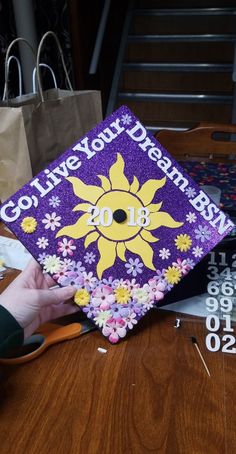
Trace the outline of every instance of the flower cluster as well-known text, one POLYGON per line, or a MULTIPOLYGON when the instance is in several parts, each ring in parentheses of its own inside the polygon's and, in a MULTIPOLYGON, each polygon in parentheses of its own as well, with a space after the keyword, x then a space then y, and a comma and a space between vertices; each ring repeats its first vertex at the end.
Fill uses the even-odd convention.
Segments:
POLYGON ((47 255, 43 252, 41 261, 45 272, 50 272, 53 276, 54 280, 61 286, 74 285, 77 289, 74 299, 74 301, 89 318, 101 329, 103 334, 108 338, 110 342, 115 343, 137 324, 139 319, 145 315, 154 305, 163 299, 165 293, 173 287, 194 265, 192 261, 187 259, 183 260, 179 258, 166 269, 159 271, 143 285, 137 282, 135 278, 129 279, 115 279, 111 276, 100 280, 94 276, 92 271, 87 272, 82 262, 64 258, 54 255, 47 255))

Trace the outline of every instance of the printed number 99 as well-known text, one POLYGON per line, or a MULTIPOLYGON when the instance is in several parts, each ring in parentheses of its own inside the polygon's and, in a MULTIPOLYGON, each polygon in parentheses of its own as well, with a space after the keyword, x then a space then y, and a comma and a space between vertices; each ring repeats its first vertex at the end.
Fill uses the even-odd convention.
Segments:
POLYGON ((230 312, 232 311, 233 303, 232 304, 232 299, 228 297, 220 297, 218 302, 217 298, 211 296, 206 299, 206 303, 207 309, 209 312, 214 312, 218 310, 220 304, 220 310, 225 313, 230 312))

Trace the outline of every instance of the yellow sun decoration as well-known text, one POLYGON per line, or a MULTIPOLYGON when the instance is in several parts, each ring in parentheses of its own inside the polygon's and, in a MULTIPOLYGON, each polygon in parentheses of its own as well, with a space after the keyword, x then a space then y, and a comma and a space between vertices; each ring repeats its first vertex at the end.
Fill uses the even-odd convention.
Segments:
POLYGON ((109 178, 103 175, 97 175, 101 182, 101 186, 89 185, 85 184, 80 178, 74 177, 68 177, 67 180, 72 184, 74 194, 80 199, 84 200, 84 203, 80 203, 73 208, 73 211, 83 212, 75 224, 66 226, 59 230, 56 237, 66 235, 74 239, 79 239, 84 237, 84 247, 86 248, 92 243, 97 241, 97 245, 100 256, 97 266, 97 274, 100 279, 104 271, 113 266, 117 257, 126 263, 126 250, 139 256, 146 267, 152 270, 156 269, 153 263, 153 249, 150 244, 158 241, 158 238, 152 235, 151 231, 163 226, 171 228, 179 228, 183 223, 175 221, 167 212, 159 211, 163 203, 152 203, 156 191, 164 186, 166 182, 166 177, 159 180, 151 179, 147 180, 141 187, 138 179, 134 176, 131 185, 124 173, 124 160, 118 152, 116 162, 109 168, 109 178), (112 224, 108 226, 99 224, 93 225, 89 224, 89 220, 91 216, 90 210, 94 207, 100 212, 107 207, 112 210, 113 214, 117 210, 121 210, 125 212, 128 218, 129 207, 135 210, 147 209, 149 213, 149 222, 147 226, 131 225, 126 221, 118 224, 113 218, 112 224))

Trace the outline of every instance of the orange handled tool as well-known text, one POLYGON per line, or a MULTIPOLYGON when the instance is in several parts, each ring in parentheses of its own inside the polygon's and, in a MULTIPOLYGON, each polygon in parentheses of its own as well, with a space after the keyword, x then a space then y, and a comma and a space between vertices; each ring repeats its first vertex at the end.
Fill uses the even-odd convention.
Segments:
POLYGON ((52 323, 47 323, 41 326, 38 330, 36 334, 34 334, 25 340, 24 344, 16 350, 9 356, 5 358, 1 358, 0 361, 1 364, 21 364, 32 360, 40 355, 46 349, 50 346, 57 343, 67 340, 75 338, 85 333, 96 329, 95 325, 87 319, 78 323, 71 323, 67 325, 60 325, 52 323))

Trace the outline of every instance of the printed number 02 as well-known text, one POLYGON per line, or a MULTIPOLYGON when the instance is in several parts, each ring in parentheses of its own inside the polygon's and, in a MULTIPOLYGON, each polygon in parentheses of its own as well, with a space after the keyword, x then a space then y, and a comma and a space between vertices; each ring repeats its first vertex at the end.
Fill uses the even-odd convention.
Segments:
MULTIPOLYGON (((208 350, 212 352, 216 352, 220 350, 221 342, 220 343, 220 338, 217 334, 213 333, 209 333, 206 337, 206 346, 208 350)), ((235 337, 232 335, 227 334, 222 337, 222 341, 224 342, 226 341, 225 345, 222 348, 222 352, 227 353, 231 353, 235 354, 236 352, 236 348, 232 346, 235 344, 235 337)))

